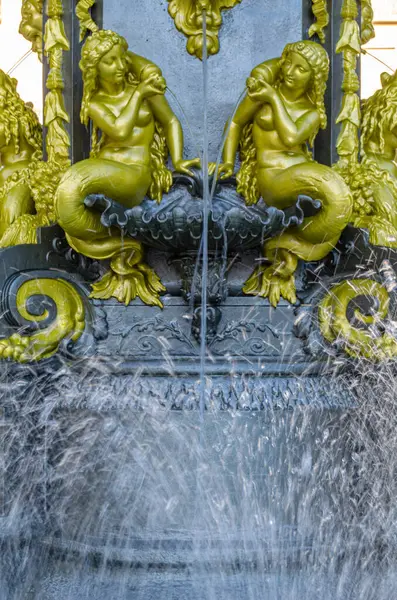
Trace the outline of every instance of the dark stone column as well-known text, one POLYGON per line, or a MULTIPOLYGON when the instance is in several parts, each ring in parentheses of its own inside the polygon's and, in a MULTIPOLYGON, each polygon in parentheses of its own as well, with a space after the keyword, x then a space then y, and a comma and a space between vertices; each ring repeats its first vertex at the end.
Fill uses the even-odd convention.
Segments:
MULTIPOLYGON (((88 129, 80 123, 80 111, 83 88, 81 73, 79 68, 79 64, 82 44, 79 40, 80 32, 79 21, 75 14, 76 0, 62 0, 63 4, 63 20, 65 27, 65 31, 70 44, 70 51, 63 54, 63 63, 64 93, 65 107, 70 119, 67 129, 70 136, 71 146, 71 151, 70 156, 72 163, 82 160, 89 157, 90 145, 90 133, 88 129)), ((101 29, 102 25, 103 0, 97 0, 91 12, 94 20, 101 29)), ((46 57, 44 57, 44 98, 47 92, 45 84, 49 69, 46 57)), ((44 27, 47 17, 44 10, 44 27)), ((44 128, 44 139, 46 133, 44 128)))

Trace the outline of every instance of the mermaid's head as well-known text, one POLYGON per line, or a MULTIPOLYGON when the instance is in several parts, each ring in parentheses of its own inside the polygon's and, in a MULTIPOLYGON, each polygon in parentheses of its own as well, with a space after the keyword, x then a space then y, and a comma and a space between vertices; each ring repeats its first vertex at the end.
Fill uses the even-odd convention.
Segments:
POLYGON ((362 148, 364 153, 369 142, 376 145, 376 151, 382 154, 385 148, 386 136, 390 139, 390 135, 397 127, 397 72, 393 75, 382 74, 382 88, 378 90, 368 99, 363 102, 362 115, 362 131, 361 140, 362 148))
POLYGON ((325 129, 327 122, 324 100, 324 96, 329 72, 329 58, 327 53, 323 47, 319 44, 311 41, 302 41, 294 43, 288 44, 283 51, 280 63, 280 81, 295 88, 300 87, 315 105, 320 115, 320 127, 325 129))
POLYGON ((83 95, 81 111, 81 120, 86 126, 88 122, 89 105, 92 98, 99 88, 101 80, 108 81, 115 83, 121 82, 125 77, 127 69, 125 56, 128 49, 128 45, 124 37, 110 30, 98 30, 89 36, 82 49, 82 53, 80 63, 80 67, 83 77, 83 95))
POLYGON ((44 0, 27 0, 22 2, 21 11, 21 17, 22 17, 19 28, 19 32, 26 39, 32 43, 32 50, 37 53, 42 61, 43 21, 43 8, 44 0))

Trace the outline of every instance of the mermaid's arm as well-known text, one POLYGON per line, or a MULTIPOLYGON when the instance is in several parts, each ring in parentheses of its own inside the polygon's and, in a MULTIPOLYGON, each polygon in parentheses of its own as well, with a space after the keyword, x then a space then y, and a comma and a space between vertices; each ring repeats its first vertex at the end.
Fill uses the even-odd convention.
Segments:
MULTIPOLYGON (((238 108, 230 125, 229 132, 226 139, 223 154, 223 164, 221 169, 225 176, 230 174, 230 169, 233 171, 235 160, 242 131, 245 125, 251 121, 260 107, 263 103, 252 100, 249 96, 245 96, 238 108)), ((225 127, 228 128, 228 122, 225 127)))
POLYGON ((129 51, 126 53, 127 59, 128 69, 140 82, 145 71, 145 76, 155 74, 162 75, 162 72, 160 68, 149 60, 129 51))
POLYGON ((133 128, 135 127, 142 101, 151 97, 163 94, 165 90, 165 82, 161 76, 154 74, 149 77, 140 83, 131 96, 127 104, 117 118, 101 101, 92 101, 89 110, 89 116, 98 128, 113 141, 124 141, 130 134, 133 128))
MULTIPOLYGON (((247 95, 240 104, 236 112, 230 125, 228 134, 225 143, 222 158, 223 161, 218 170, 218 175, 221 175, 223 179, 230 177, 233 173, 236 155, 244 126, 254 119, 256 113, 265 102, 261 100, 256 100, 247 95)), ((247 80, 247 88, 254 90, 266 83, 272 85, 276 80, 279 70, 280 58, 274 58, 266 61, 256 66, 251 72, 250 76, 247 80)), ((230 122, 226 122, 225 130, 228 128, 230 122)))
POLYGON ((183 132, 181 123, 173 112, 165 97, 161 95, 150 97, 148 100, 153 112, 155 118, 163 127, 168 149, 169 149, 173 165, 176 171, 191 174, 188 167, 199 166, 200 162, 199 159, 187 160, 183 160, 183 147, 184 149, 183 132))
POLYGON ((291 118, 284 105, 277 91, 272 97, 270 103, 273 109, 273 114, 275 123, 275 127, 283 143, 290 148, 306 143, 318 130, 320 125, 320 117, 318 111, 312 109, 306 113, 295 122, 291 118))
POLYGON ((124 141, 128 136, 135 125, 139 112, 142 100, 140 94, 135 91, 127 105, 118 118, 100 102, 91 102, 89 111, 89 115, 96 127, 100 130, 113 141, 124 141))
POLYGON ((183 131, 180 122, 172 110, 168 102, 164 96, 155 96, 149 99, 149 103, 153 111, 155 119, 162 125, 172 160, 174 165, 183 158, 183 131))
POLYGON ((272 107, 274 120, 275 124, 275 128, 285 146, 291 148, 305 143, 318 131, 320 124, 320 117, 317 110, 309 110, 295 122, 293 120, 286 109, 278 91, 265 82, 262 82, 258 88, 253 89, 248 92, 249 97, 254 101, 267 103, 272 107))

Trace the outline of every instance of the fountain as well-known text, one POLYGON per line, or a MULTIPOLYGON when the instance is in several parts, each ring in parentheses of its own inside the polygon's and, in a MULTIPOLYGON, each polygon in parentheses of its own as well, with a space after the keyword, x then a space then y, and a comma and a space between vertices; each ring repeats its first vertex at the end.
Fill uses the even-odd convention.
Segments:
MULTIPOLYGON (((397 108, 395 76, 383 77, 381 89, 360 109, 356 64, 361 45, 357 0, 335 0, 329 16, 326 1, 292 0, 284 7, 266 0, 203 0, 131 3, 108 0, 51 0, 34 8, 43 11, 44 32, 26 29, 29 13, 24 5, 24 27, 43 54, 46 80, 45 127, 43 132, 30 108, 18 98, 15 81, 2 73, 3 114, 10 136, 2 140, 2 155, 13 154, 18 141, 30 156, 1 187, 0 349, 1 371, 0 589, 5 600, 146 599, 280 599, 391 600, 396 594, 395 434, 396 276, 394 208, 397 196, 395 164, 386 156, 394 142, 387 130, 397 108), (17 106, 20 129, 16 128, 11 106, 17 106), (327 52, 333 57, 329 78, 327 52)), ((362 35, 371 35, 370 3, 362 0, 362 35)))

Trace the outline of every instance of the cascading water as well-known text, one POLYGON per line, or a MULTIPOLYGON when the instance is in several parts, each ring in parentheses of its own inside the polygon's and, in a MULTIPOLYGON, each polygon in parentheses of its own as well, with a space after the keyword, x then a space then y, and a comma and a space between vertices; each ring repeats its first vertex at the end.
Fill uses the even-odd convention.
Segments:
POLYGON ((201 249, 202 250, 201 283, 201 329, 200 352, 200 385, 201 389, 200 398, 200 410, 201 418, 203 419, 206 402, 206 373, 205 369, 207 337, 207 301, 208 287, 207 283, 208 279, 208 226, 211 200, 209 188, 208 122, 208 84, 207 29, 207 14, 205 9, 202 13, 203 41, 203 54, 202 58, 203 74, 203 156, 202 164, 203 174, 203 225, 201 249))
POLYGON ((202 154, 199 147, 196 143, 195 137, 189 120, 187 116, 184 108, 180 102, 176 94, 167 85, 167 90, 171 96, 173 100, 177 106, 180 113, 183 118, 183 122, 187 129, 189 133, 191 142, 193 143, 196 151, 196 156, 201 156, 202 154))
MULTIPOLYGON (((200 343, 191 341, 189 320, 184 330, 175 316, 175 306, 186 314, 186 303, 177 295, 166 295, 164 313, 137 303, 127 308, 112 300, 107 304, 108 340, 97 342, 98 354, 71 359, 66 355, 18 370, 9 363, 1 363, 0 461, 5 473, 0 492, 3 497, 0 514, 0 600, 213 600, 394 600, 397 594, 397 506, 397 420, 395 406, 397 381, 394 365, 375 367, 358 361, 344 378, 328 373, 316 389, 316 375, 289 377, 296 365, 296 354, 283 353, 283 343, 294 336, 289 331, 284 335, 293 308, 283 304, 264 319, 265 301, 249 304, 243 312, 232 312, 242 299, 236 291, 224 304, 226 328, 218 331, 216 341, 223 335, 230 347, 221 346, 222 370, 213 376, 219 355, 207 342, 208 277, 211 236, 209 225, 223 192, 218 192, 216 182, 226 131, 217 157, 211 189, 209 183, 209 82, 207 48, 207 14, 203 11, 203 149, 202 153, 203 198, 191 200, 202 208, 201 242, 196 265, 196 286, 201 274, 200 343), (152 371, 156 347, 162 347, 161 372, 151 387, 143 375, 152 371), (265 346, 259 334, 267 328, 274 347, 265 346), (173 352, 172 341, 177 338, 184 351, 173 352), (254 324, 259 324, 257 336, 249 336, 254 324), (237 346, 235 333, 241 331, 242 342, 237 346)), ((222 278, 228 259, 227 232, 223 225, 222 278)), ((170 272, 168 289, 175 289, 176 270, 170 272)), ((179 212, 170 237, 179 235, 179 212)), ((231 278, 231 287, 241 291, 241 280, 231 278)), ((166 276, 170 264, 157 260, 166 276)), ((240 5, 249 14, 249 2, 240 5)))
POLYGON ((53 380, 53 393, 47 396, 45 409, 36 396, 43 382, 37 379, 35 392, 21 382, 13 394, 14 401, 24 399, 23 423, 10 423, 3 438, 4 459, 14 466, 14 482, 8 479, 8 491, 13 493, 13 527, 2 551, 2 589, 5 599, 80 600, 168 598, 189 599, 248 599, 317 600, 319 596, 328 600, 392 600, 395 591, 396 511, 394 499, 396 491, 395 377, 388 367, 372 374, 365 371, 349 384, 367 395, 360 406, 340 414, 303 406, 292 413, 278 411, 245 415, 237 412, 205 415, 204 437, 196 420, 172 419, 172 413, 156 410, 149 398, 142 412, 107 412, 110 396, 106 389, 106 375, 97 370, 84 382, 97 385, 96 412, 82 412, 74 419, 69 410, 59 415, 59 399, 82 398, 81 382, 66 364, 53 380), (30 498, 39 497, 49 517, 46 536, 28 544, 32 515, 24 512, 30 498), (45 508, 43 492, 45 451, 49 460, 45 477, 50 494, 45 508), (35 453, 28 458, 20 453, 35 438, 35 453), (280 518, 295 524, 280 531, 280 518), (185 464, 199 464, 198 472, 190 473, 185 464), (195 501, 197 476, 199 481, 200 503, 195 501), (24 538, 14 538, 17 529, 24 531, 24 538), (122 523, 116 533, 109 524, 122 523), (184 530, 194 534, 194 546, 184 530), (100 472, 100 485, 91 485, 100 472), (173 561, 172 570, 160 566, 173 561), (103 543, 101 552, 96 544, 99 537, 103 543))
POLYGON ((29 50, 15 62, 12 66, 7 72, 8 75, 11 75, 27 58, 34 52, 31 50, 29 50))

